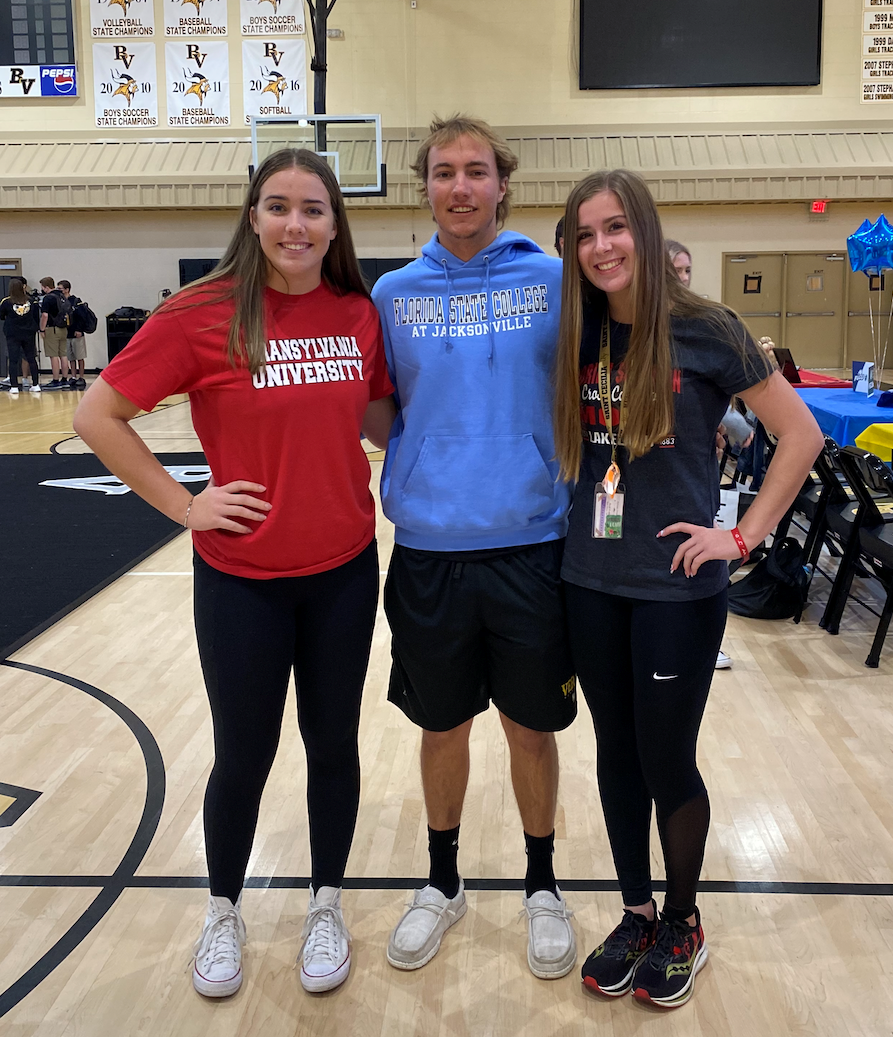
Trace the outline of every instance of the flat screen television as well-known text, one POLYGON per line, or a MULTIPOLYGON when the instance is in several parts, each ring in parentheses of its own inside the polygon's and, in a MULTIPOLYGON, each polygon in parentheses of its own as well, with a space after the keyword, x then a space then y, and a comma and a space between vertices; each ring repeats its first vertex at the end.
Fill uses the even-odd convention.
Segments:
POLYGON ((613 0, 580 0, 580 89, 686 88, 752 86, 804 86, 820 84, 822 0, 636 0, 627 4, 613 0))

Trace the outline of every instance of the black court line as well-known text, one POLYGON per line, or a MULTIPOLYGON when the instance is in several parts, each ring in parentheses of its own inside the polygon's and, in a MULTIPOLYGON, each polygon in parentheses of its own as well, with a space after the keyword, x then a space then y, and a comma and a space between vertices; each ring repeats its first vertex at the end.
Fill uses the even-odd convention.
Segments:
POLYGON ((40 791, 33 790, 0 782, 0 794, 10 797, 14 800, 0 815, 0 827, 9 827, 14 824, 41 795, 40 791))
POLYGON ((65 934, 29 969, 0 995, 0 1019, 31 992, 84 940, 110 909, 132 880, 154 837, 161 815, 165 794, 165 766, 160 750, 151 732, 142 720, 125 705, 110 695, 84 682, 57 672, 23 663, 4 661, 3 665, 41 675, 68 685, 92 697, 110 709, 127 725, 140 747, 146 767, 146 797, 141 817, 131 842, 114 873, 104 877, 98 895, 65 934))
MULTIPOLYGON (((893 883, 747 881, 727 880, 719 881, 703 880, 698 883, 698 893, 765 894, 827 896, 876 896, 893 897, 893 883)), ((58 875, 0 875, 0 887, 83 888, 103 888, 116 881, 114 876, 58 875)), ((206 889, 210 886, 208 876, 136 875, 121 883, 124 889, 206 889)), ((428 880, 422 877, 346 877, 342 880, 344 888, 358 890, 409 890, 423 887, 428 880)), ((244 885, 246 889, 302 889, 310 887, 310 876, 247 876, 244 885)), ((558 884, 563 891, 580 892, 620 892, 617 879, 558 879, 558 884)), ((523 879, 499 878, 465 878, 464 884, 467 891, 520 891, 524 889, 523 879)), ((653 884, 656 892, 665 892, 666 883, 656 879, 653 884)))

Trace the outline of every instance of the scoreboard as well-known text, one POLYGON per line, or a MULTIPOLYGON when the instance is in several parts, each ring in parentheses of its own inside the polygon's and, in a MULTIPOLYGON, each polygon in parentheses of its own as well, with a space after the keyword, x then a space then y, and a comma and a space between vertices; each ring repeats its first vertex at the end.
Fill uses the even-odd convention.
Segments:
POLYGON ((0 0, 0 97, 25 98, 55 96, 76 96, 77 89, 71 0, 0 0))

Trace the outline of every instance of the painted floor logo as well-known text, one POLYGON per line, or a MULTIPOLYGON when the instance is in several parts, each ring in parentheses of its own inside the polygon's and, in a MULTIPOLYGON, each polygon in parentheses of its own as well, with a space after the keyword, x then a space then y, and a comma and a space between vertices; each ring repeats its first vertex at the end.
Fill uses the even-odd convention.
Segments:
MULTIPOLYGON (((122 495, 131 492, 131 488, 112 475, 42 481, 39 485, 43 486, 96 491, 109 495, 122 495)), ((208 480, 211 474, 210 467, 206 465, 188 465, 184 466, 164 466, 166 471, 179 483, 203 482, 208 480)))

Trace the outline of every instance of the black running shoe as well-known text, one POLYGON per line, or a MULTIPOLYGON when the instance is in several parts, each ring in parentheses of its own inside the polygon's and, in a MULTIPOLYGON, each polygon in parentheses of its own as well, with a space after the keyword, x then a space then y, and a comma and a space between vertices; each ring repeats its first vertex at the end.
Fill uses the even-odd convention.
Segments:
POLYGON ((696 924, 690 928, 685 921, 668 922, 662 915, 658 928, 657 937, 653 945, 641 961, 635 973, 633 995, 637 1000, 663 1008, 676 1008, 686 1003, 692 997, 696 973, 706 964, 708 952, 698 910, 695 908, 696 924))
POLYGON ((656 906, 652 900, 655 910, 655 918, 650 920, 629 910, 624 910, 623 920, 598 948, 594 950, 586 960, 581 970, 583 983, 588 989, 608 997, 620 997, 630 990, 637 964, 654 944, 657 930, 656 906))
POLYGON ((86 380, 80 377, 76 379, 76 388, 79 390, 86 388, 86 380))

